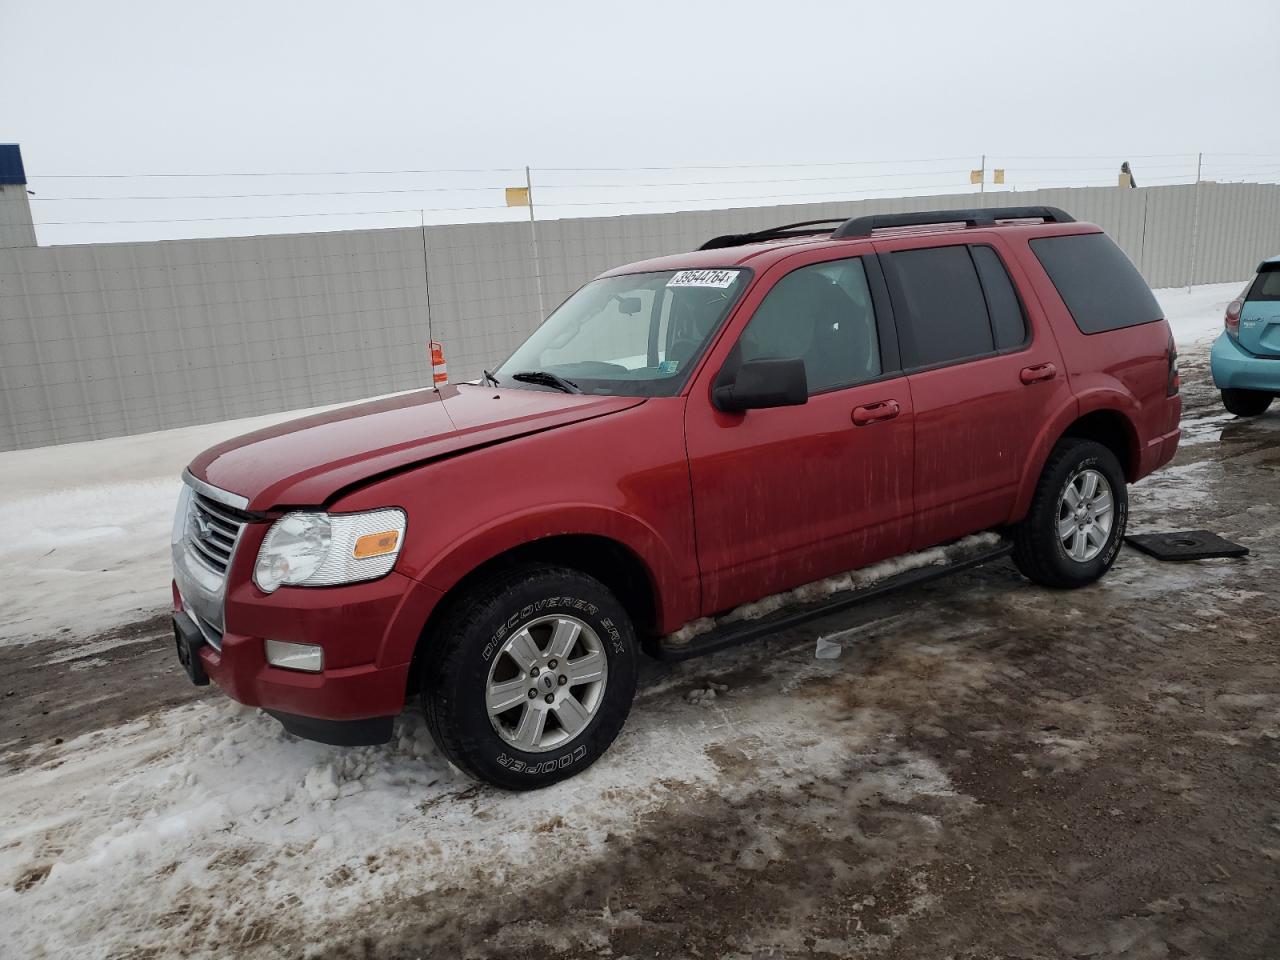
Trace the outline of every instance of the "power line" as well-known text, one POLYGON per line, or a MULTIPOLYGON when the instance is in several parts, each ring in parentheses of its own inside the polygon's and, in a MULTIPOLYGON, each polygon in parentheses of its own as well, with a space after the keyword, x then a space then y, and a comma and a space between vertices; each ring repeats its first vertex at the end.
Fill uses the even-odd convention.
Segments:
MULTIPOLYGON (((336 211, 316 213, 302 213, 182 218, 60 221, 39 221, 36 226, 94 225, 206 222, 320 217, 368 216, 514 209, 501 204, 469 207, 404 209, 375 211, 336 211)), ((635 200, 615 200, 547 202, 542 206, 555 207, 602 207, 673 203, 696 203, 814 197, 829 197, 831 202, 858 199, 854 197, 831 196, 842 191, 830 191, 774 194, 753 194, 734 196, 654 198, 635 200)), ((848 193, 878 193, 902 190, 940 189, 960 186, 953 183, 916 185, 910 187, 858 188, 848 193)), ((962 193, 968 190, 956 190, 962 193)))
POLYGON ((379 170, 367 171, 331 171, 253 172, 150 173, 114 174, 28 174, 29 178, 38 179, 127 179, 182 178, 249 177, 355 176, 500 173, 516 172, 524 168, 438 168, 431 169, 379 170))
MULTIPOLYGON (((506 184, 501 185, 432 187, 353 191, 318 191, 238 194, 84 196, 74 197, 33 197, 40 202, 63 201, 89 202, 94 201, 185 200, 257 199, 272 198, 347 196, 394 195, 434 192, 470 192, 503 190, 506 184)), ((920 176, 922 172, 900 172, 892 173, 790 178, 763 178, 736 180, 708 180, 620 183, 564 183, 539 185, 538 190, 615 189, 643 189, 664 187, 713 186, 782 183, 825 182, 890 179, 920 176)), ((969 170, 924 170, 923 174, 967 174, 969 170)))
MULTIPOLYGON (((411 214, 416 216, 424 212, 423 208, 374 211, 339 211, 333 212, 230 216, 190 218, 72 221, 39 221, 34 226, 93 225, 167 223, 237 221, 242 220, 265 220, 314 217, 353 216, 365 216, 411 214)), ((472 210, 505 210, 506 206, 490 206, 450 208, 425 208, 425 212, 456 212, 472 210)))

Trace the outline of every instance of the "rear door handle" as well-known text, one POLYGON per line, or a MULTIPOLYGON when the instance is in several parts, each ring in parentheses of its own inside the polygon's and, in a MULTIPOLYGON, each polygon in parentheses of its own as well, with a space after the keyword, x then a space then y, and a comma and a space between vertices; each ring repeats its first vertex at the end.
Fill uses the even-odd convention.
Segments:
POLYGON ((900 414, 901 408, 897 400, 887 400, 855 407, 852 413, 852 420, 855 425, 862 426, 895 418, 900 414))
POLYGON ((1056 376, 1056 366, 1052 363, 1044 363, 1023 368, 1020 372, 1020 380, 1025 385, 1051 380, 1056 376))

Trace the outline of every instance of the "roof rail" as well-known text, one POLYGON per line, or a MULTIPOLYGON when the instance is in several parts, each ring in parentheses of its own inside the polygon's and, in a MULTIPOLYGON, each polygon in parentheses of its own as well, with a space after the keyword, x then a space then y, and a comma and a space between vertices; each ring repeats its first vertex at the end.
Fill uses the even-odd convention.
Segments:
POLYGON ((1050 206, 1025 206, 1021 207, 997 207, 978 209, 945 210, 894 214, 879 214, 849 219, 833 232, 832 239, 841 239, 870 237, 875 230, 902 227, 938 224, 962 223, 972 227, 983 227, 994 226, 997 221, 1028 219, 1040 219, 1047 223, 1066 223, 1075 222, 1073 217, 1058 208, 1050 206))
POLYGON ((712 238, 700 246, 699 250, 711 250, 742 245, 761 241, 826 233, 828 229, 804 229, 828 224, 837 225, 846 223, 846 218, 838 217, 800 222, 782 225, 751 233, 725 235, 712 238))

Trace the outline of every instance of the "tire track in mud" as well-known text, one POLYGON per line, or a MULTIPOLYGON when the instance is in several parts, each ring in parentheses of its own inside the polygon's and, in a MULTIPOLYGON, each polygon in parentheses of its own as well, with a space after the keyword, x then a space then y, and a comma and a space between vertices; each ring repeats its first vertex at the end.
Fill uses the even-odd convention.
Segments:
POLYGON ((19 769, 40 761, 44 748, 85 733, 122 724, 157 711, 208 695, 208 690, 194 687, 183 673, 173 652, 169 612, 163 611, 84 640, 47 639, 0 647, 0 771, 19 769))

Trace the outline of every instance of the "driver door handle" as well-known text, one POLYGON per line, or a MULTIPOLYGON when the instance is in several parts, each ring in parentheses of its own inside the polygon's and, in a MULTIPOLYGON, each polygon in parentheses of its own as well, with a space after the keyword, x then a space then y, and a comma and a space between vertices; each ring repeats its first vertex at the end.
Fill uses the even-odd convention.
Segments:
POLYGON ((886 400, 856 407, 852 410, 852 422, 857 426, 863 426, 892 419, 898 416, 901 411, 899 403, 895 400, 886 400))

